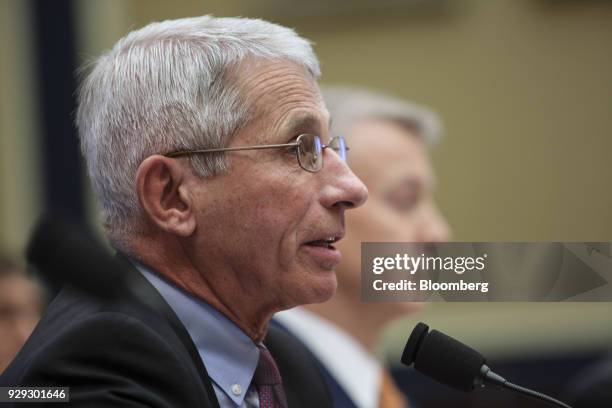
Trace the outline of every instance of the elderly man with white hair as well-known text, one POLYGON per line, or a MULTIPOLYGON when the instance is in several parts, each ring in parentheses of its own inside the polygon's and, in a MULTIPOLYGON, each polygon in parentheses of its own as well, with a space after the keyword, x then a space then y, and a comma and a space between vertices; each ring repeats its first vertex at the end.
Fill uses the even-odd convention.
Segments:
POLYGON ((449 239, 450 230, 445 220, 438 210, 433 195, 435 179, 429 156, 428 147, 436 143, 440 136, 442 127, 437 115, 430 110, 410 102, 375 91, 352 87, 323 87, 323 97, 334 120, 333 131, 345 136, 351 147, 349 162, 356 175, 364 181, 370 192, 368 203, 347 215, 347 226, 350 232, 338 246, 345 256, 337 269, 338 281, 338 293, 328 302, 310 305, 279 313, 276 318, 283 326, 303 341, 318 359, 330 388, 335 408, 405 408, 407 402, 375 355, 375 349, 385 326, 393 320, 421 308, 421 303, 384 302, 366 303, 361 301, 361 242, 437 242, 449 239))
POLYGON ((285 334, 267 326, 273 313, 299 305, 329 300, 336 290, 335 268, 342 256, 334 244, 345 236, 344 212, 365 202, 368 190, 347 166, 345 140, 329 134, 329 116, 317 85, 319 65, 309 43, 289 29, 259 20, 205 16, 151 24, 124 37, 112 49, 95 60, 80 89, 77 124, 91 182, 100 205, 110 241, 129 268, 130 280, 140 282, 140 290, 106 303, 67 287, 54 299, 34 333, 2 378, 4 384, 27 386, 69 386, 71 402, 77 406, 226 407, 328 407, 326 389, 306 351, 285 334), (147 307, 144 297, 158 299, 162 310, 147 307))

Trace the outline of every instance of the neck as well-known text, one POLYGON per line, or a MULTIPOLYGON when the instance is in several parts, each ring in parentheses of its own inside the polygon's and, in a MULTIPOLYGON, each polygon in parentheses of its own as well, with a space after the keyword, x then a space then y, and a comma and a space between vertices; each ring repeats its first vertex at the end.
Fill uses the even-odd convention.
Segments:
POLYGON ((187 250, 179 241, 161 243, 149 239, 145 241, 137 239, 130 241, 129 251, 138 261, 150 267, 158 274, 190 294, 209 304, 220 312, 233 322, 256 343, 261 342, 266 335, 269 321, 276 310, 270 306, 262 305, 261 296, 250 296, 240 287, 238 278, 232 278, 232 271, 223 270, 223 265, 208 267, 203 270, 195 265, 187 250))
POLYGON ((381 332, 390 319, 383 313, 379 313, 377 305, 369 303, 368 304, 358 301, 349 293, 340 291, 329 301, 324 303, 305 305, 306 309, 327 320, 349 333, 368 351, 374 352, 381 332))

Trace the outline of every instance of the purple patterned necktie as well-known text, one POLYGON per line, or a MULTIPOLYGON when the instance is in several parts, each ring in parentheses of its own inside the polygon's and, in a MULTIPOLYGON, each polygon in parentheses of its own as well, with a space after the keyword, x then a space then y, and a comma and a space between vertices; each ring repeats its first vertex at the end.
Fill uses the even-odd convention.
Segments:
POLYGON ((263 346, 258 346, 260 353, 259 361, 253 379, 253 383, 257 388, 259 396, 259 404, 260 408, 287 408, 287 401, 282 384, 282 380, 277 366, 269 351, 263 346))

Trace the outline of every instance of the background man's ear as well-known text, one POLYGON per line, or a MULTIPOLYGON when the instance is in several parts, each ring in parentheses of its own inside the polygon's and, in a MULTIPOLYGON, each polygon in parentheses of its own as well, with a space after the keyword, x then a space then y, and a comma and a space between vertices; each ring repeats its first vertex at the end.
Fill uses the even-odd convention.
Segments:
POLYGON ((166 232, 184 237, 189 236, 195 231, 196 223, 194 201, 194 196, 189 194, 188 181, 190 173, 178 160, 159 155, 154 155, 145 159, 138 168, 136 176, 136 188, 139 201, 145 215, 151 223, 166 232))

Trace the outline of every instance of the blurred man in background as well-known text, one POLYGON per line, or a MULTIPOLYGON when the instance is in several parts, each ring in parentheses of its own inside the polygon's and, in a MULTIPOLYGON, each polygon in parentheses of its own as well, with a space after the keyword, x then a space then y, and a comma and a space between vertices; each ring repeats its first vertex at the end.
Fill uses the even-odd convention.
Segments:
POLYGON ((322 93, 333 120, 333 133, 345 136, 350 146, 349 162, 356 175, 361 178, 369 189, 369 200, 364 206, 347 215, 347 237, 337 245, 345 255, 338 269, 338 292, 329 302, 306 306, 277 314, 278 321, 307 345, 321 363, 330 387, 335 407, 350 408, 397 408, 407 406, 406 401, 392 381, 387 371, 375 357, 374 351, 383 329, 391 320, 421 308, 421 303, 401 303, 397 302, 363 303, 360 298, 360 242, 438 242, 448 240, 450 233, 448 225, 437 209, 433 196, 435 179, 427 148, 438 140, 441 130, 441 125, 436 115, 427 109, 379 93, 353 88, 324 88, 322 93))
POLYGON ((19 267, 7 257, 0 254, 0 374, 7 367, 32 332, 40 317, 44 303, 42 291, 38 283, 26 276, 25 271, 19 267))

